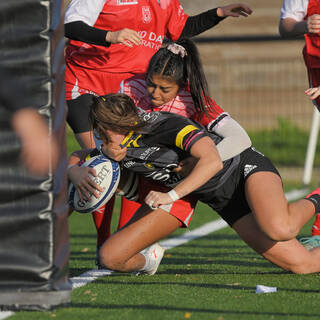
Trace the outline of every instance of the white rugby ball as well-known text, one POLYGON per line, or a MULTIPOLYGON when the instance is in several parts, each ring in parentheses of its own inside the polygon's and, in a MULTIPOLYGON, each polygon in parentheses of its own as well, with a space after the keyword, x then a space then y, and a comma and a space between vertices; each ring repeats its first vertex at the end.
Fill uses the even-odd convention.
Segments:
POLYGON ((90 178, 96 182, 100 186, 104 188, 97 199, 94 195, 91 195, 89 200, 85 199, 81 200, 76 189, 72 183, 70 184, 69 189, 69 203, 76 212, 83 213, 89 213, 94 211, 98 209, 110 200, 110 199, 114 194, 119 183, 120 177, 120 168, 118 162, 111 159, 109 159, 102 155, 98 155, 91 158, 82 164, 81 167, 86 166, 95 169, 97 176, 90 175, 90 178))

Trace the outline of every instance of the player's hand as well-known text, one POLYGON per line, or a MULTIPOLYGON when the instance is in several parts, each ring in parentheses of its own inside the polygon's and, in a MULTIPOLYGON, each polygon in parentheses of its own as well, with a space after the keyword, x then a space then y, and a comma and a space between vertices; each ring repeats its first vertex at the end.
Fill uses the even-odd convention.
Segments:
POLYGON ((150 208, 154 210, 158 208, 161 205, 170 204, 174 201, 172 199, 168 193, 164 193, 155 191, 150 191, 146 197, 144 201, 150 208))
POLYGON ((247 16, 252 14, 252 10, 247 6, 243 4, 239 3, 237 4, 233 4, 222 7, 219 7, 217 10, 217 15, 220 17, 226 17, 230 16, 234 17, 238 17, 242 16, 247 17, 247 16))
POLYGON ((199 160, 193 157, 189 157, 179 162, 179 166, 176 168, 172 170, 177 173, 178 173, 182 176, 185 177, 189 175, 195 166, 198 161, 199 160))
POLYGON ((121 30, 113 32, 112 31, 108 31, 106 37, 106 41, 115 44, 122 44, 129 47, 133 47, 133 45, 140 45, 141 43, 141 38, 137 31, 125 28, 121 30))
POLYGON ((68 177, 75 187, 82 202, 84 199, 89 200, 93 194, 97 198, 99 198, 100 194, 103 190, 103 188, 93 181, 92 176, 96 178, 96 170, 92 168, 88 167, 80 167, 76 165, 68 169, 68 177))
POLYGON ((310 98, 311 99, 313 100, 319 97, 320 95, 320 85, 319 87, 311 88, 310 88, 305 91, 306 95, 308 95, 310 98))
POLYGON ((307 18, 307 24, 308 32, 311 33, 319 33, 320 31, 320 16, 318 13, 307 18))
POLYGON ((121 148, 119 144, 120 143, 118 143, 111 142, 106 145, 103 145, 102 148, 102 152, 108 157, 118 162, 124 159, 126 155, 127 149, 128 148, 121 148))

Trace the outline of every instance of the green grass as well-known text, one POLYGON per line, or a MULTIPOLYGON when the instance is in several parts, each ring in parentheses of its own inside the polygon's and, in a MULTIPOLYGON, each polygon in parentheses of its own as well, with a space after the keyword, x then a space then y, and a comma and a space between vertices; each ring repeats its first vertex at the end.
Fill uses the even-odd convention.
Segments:
MULTIPOLYGON (((302 130, 291 122, 282 118, 278 118, 278 127, 272 130, 263 130, 249 131, 248 133, 251 138, 253 144, 258 150, 262 152, 270 158, 276 166, 299 167, 297 166, 303 167, 305 159, 309 135, 309 131, 302 130)), ((320 163, 320 139, 318 139, 317 146, 317 151, 314 165, 319 167, 320 163)))
MULTIPOLYGON (((319 319, 319 275, 294 275, 284 271, 265 260, 242 242, 231 228, 225 228, 207 236, 166 251, 164 258, 155 276, 136 276, 129 274, 115 273, 73 291, 71 305, 67 308, 60 308, 47 312, 17 312, 9 319, 16 320, 58 319, 75 320, 99 319, 126 320, 152 319, 153 320, 174 319, 255 320, 263 319, 304 320, 319 319), (277 287, 278 292, 267 294, 255 294, 257 284, 277 287)), ((73 213, 69 219, 70 227, 70 277, 77 276, 94 267, 96 237, 91 215, 73 213)), ((207 222, 218 219, 217 215, 204 204, 198 204, 189 230, 197 228, 207 222)), ((117 199, 113 219, 112 229, 115 230, 119 214, 119 199, 117 199)), ((78 148, 69 130, 68 147, 70 151, 78 148)), ((310 235, 311 221, 301 231, 300 236, 310 235)), ((296 184, 285 184, 286 191, 300 186, 296 184)), ((176 236, 189 231, 180 228, 171 237, 176 236)))
MULTIPOLYGON (((319 291, 319 275, 294 275, 283 271, 262 258, 241 241, 232 229, 226 228, 167 251, 156 276, 136 276, 129 274, 115 273, 73 291, 71 305, 67 308, 61 308, 48 312, 20 312, 12 316, 11 320, 62 319, 74 320, 101 319, 133 319, 137 320, 144 319, 215 319, 219 320, 236 319, 252 320, 263 319, 279 319, 288 320, 319 319, 318 310, 320 296, 319 291), (256 284, 278 287, 278 292, 267 294, 255 294, 256 284)), ((70 276, 76 276, 94 267, 95 247, 95 234, 91 216, 74 213, 70 218, 70 241, 71 245, 70 276)), ((206 206, 200 203, 192 221, 191 230, 218 217, 206 206)), ((308 235, 310 228, 310 224, 303 229, 301 235, 308 235)), ((186 232, 186 229, 180 229, 173 236, 186 232)), ((117 221, 118 208, 114 214, 117 221)))

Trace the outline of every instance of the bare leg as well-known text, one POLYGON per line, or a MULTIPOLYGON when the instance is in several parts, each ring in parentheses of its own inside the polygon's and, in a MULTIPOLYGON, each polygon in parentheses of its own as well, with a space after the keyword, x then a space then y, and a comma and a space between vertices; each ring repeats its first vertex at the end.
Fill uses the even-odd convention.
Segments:
POLYGON ((145 258, 142 254, 138 253, 150 245, 167 236, 177 229, 180 225, 178 219, 161 209, 150 211, 149 207, 145 205, 142 205, 134 216, 134 222, 130 221, 130 223, 114 234, 105 242, 100 251, 100 258, 103 264, 108 268, 119 271, 128 272, 141 270, 145 264, 145 258))
POLYGON ((262 232, 255 220, 254 215, 249 214, 237 221, 233 226, 234 229, 238 234, 249 246, 268 260, 283 269, 296 273, 302 274, 320 272, 320 248, 318 248, 308 251, 301 245, 297 239, 293 239, 286 241, 274 241, 267 237, 264 232, 262 232))
POLYGON ((254 216, 259 226, 271 239, 279 241, 292 239, 296 237, 303 225, 312 218, 315 213, 315 209, 312 203, 308 200, 302 199, 293 203, 288 203, 284 194, 280 177, 272 172, 259 172, 252 175, 247 179, 245 187, 247 200, 252 210, 254 216))

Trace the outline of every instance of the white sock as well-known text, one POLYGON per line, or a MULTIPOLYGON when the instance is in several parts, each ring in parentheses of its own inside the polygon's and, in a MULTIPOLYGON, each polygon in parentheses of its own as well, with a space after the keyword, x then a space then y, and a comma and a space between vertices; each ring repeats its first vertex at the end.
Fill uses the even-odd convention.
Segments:
POLYGON ((150 258, 148 254, 148 250, 146 253, 142 252, 140 252, 145 258, 146 261, 145 264, 139 271, 148 271, 152 269, 154 265, 155 262, 151 259, 150 258))

